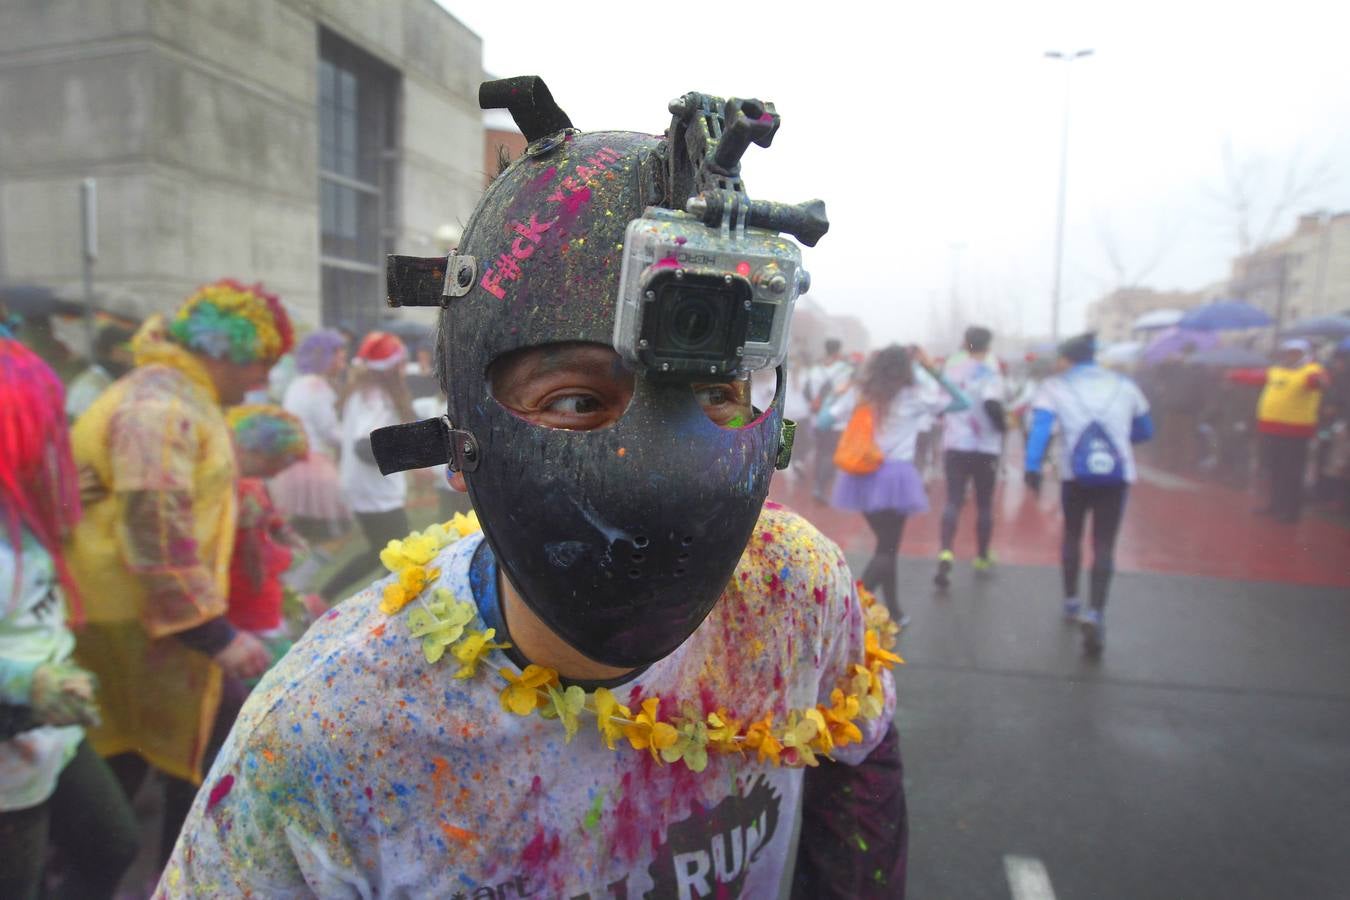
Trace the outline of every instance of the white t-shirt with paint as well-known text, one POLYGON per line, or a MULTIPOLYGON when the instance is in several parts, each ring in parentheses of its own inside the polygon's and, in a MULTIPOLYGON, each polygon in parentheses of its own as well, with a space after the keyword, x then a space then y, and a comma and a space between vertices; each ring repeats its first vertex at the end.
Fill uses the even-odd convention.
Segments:
POLYGON ((876 427, 875 440, 886 460, 913 462, 915 455, 917 437, 920 432, 927 430, 936 416, 952 404, 952 398, 925 371, 926 381, 921 382, 916 371, 916 383, 898 392, 892 401, 883 420, 876 427))
POLYGON ((977 361, 963 351, 947 361, 943 371, 947 380, 964 393, 972 405, 968 409, 947 414, 944 419, 943 443, 945 449, 998 455, 1002 452, 1003 434, 997 429, 984 408, 985 401, 1005 402, 1005 384, 997 360, 991 356, 977 361))
POLYGON ((1130 438, 1134 419, 1149 412, 1148 402, 1136 384, 1127 377, 1096 365, 1079 365, 1045 380, 1042 384, 1033 403, 1033 410, 1045 410, 1054 414, 1061 437, 1059 442, 1060 470, 1068 479, 1072 474, 1072 455, 1079 438, 1092 421, 1098 421, 1121 457, 1125 481, 1130 484, 1136 480, 1137 470, 1130 438))
MULTIPOLYGON (((498 668, 518 671, 507 656, 494 650, 474 678, 457 679, 451 655, 429 664, 407 624, 417 601, 395 616, 381 614, 379 583, 322 616, 255 689, 198 795, 156 896, 232 897, 253 896, 613 898, 776 897, 791 860, 793 818, 801 796, 803 770, 773 767, 755 754, 710 754, 707 769, 696 774, 680 762, 662 764, 622 739, 609 751, 587 716, 569 744, 559 721, 516 716, 502 709, 498 668)), ((768 502, 726 590, 704 623, 677 649, 613 692, 635 711, 645 697, 658 697, 663 720, 686 707, 700 716, 720 708, 743 723, 830 701, 831 690, 865 654, 862 614, 842 552, 800 516, 768 502)), ((472 602, 471 567, 481 534, 451 544, 429 565, 442 572, 434 584, 472 602)), ((882 717, 857 720, 863 740, 834 751, 844 765, 863 761, 884 735, 893 709, 893 684, 887 672, 882 717)))
POLYGON ((335 391, 326 378, 316 374, 303 374, 292 380, 286 388, 282 405, 284 409, 294 415, 301 421, 307 435, 310 451, 336 457, 342 439, 341 430, 336 408, 337 400, 335 391))
MULTIPOLYGON (((22 543, 18 590, 14 591, 17 557, 7 539, 0 535, 0 661, 0 702, 29 706, 32 669, 39 664, 69 660, 75 641, 66 624, 66 606, 51 557, 33 537, 25 532, 22 543)), ((0 811, 27 809, 50 798, 60 774, 74 754, 85 732, 81 726, 44 726, 24 732, 0 744, 0 811)))
POLYGON ((405 473, 399 472, 386 476, 381 474, 377 466, 360 458, 355 449, 357 444, 367 439, 373 430, 400 423, 400 418, 392 402, 382 390, 368 389, 351 394, 344 406, 341 424, 342 450, 339 465, 339 483, 352 510, 361 513, 387 512, 401 507, 405 504, 407 489, 405 473))

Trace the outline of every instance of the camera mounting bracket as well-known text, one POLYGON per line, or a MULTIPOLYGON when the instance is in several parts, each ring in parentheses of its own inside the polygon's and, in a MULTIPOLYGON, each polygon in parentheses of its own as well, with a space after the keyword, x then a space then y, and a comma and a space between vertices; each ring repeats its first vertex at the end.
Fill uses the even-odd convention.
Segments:
POLYGON ((666 136, 670 147, 666 155, 668 194, 671 208, 683 208, 709 226, 742 236, 747 225, 790 234, 812 247, 829 230, 823 201, 815 200, 796 205, 750 200, 740 175, 740 160, 751 143, 769 148, 781 122, 773 103, 756 99, 722 98, 692 91, 670 102, 671 124, 666 136))

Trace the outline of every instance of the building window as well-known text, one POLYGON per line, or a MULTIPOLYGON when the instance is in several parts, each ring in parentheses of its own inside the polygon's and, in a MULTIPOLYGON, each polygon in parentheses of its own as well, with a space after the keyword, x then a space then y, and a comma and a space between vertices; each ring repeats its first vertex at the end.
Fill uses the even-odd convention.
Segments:
POLYGON ((393 249, 396 218, 397 117, 398 72, 330 32, 321 30, 319 41, 319 183, 320 194, 322 317, 325 324, 346 324, 361 330, 373 324, 381 313, 384 294, 384 256, 393 249))

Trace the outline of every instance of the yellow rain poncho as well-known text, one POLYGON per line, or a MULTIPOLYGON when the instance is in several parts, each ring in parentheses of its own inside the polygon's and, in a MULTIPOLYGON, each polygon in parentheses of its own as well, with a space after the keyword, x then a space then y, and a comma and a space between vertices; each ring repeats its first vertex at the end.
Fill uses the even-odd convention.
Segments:
POLYGON ((71 437, 86 511, 70 543, 68 560, 85 600, 89 625, 78 636, 76 658, 99 676, 103 725, 88 732, 96 751, 105 756, 134 751, 168 775, 200 783, 200 764, 220 698, 222 671, 204 654, 191 650, 172 636, 226 613, 228 576, 236 523, 236 465, 230 435, 210 377, 193 355, 167 339, 161 317, 148 320, 132 342, 137 368, 114 384, 76 421, 71 437))

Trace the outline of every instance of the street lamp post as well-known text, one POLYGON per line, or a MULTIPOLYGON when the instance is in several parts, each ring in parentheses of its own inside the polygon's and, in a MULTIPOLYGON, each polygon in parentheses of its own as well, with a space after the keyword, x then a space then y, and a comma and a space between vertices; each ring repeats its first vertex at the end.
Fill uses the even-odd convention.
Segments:
MULTIPOLYGON (((1060 336, 1060 320, 1063 250, 1067 181, 1067 160, 1070 114, 1070 77, 1071 69, 1066 67, 1065 92, 1061 138, 1061 152, 1055 251, 1053 294, 1052 299, 1052 339, 1058 343, 1060 336)), ((1044 57, 1068 63, 1091 55, 1095 52, 1089 48, 1070 52, 1046 51, 1044 57)))

